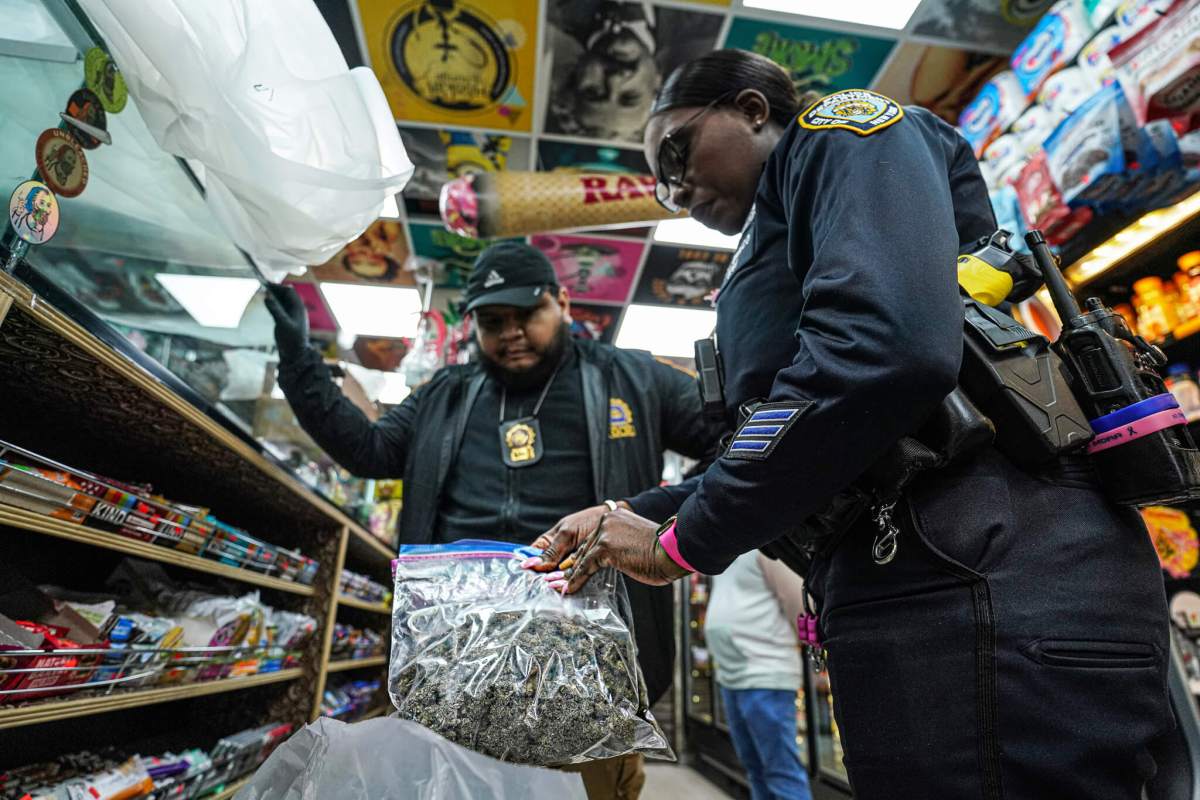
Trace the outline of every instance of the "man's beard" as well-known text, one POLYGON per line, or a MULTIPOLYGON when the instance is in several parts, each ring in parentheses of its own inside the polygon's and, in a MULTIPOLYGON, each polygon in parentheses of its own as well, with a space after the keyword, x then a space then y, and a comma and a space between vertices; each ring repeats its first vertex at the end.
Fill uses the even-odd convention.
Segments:
POLYGON ((515 371, 507 369, 489 357, 481 350, 479 354, 481 363, 486 371, 506 388, 519 392, 540 388, 544 385, 561 361, 570 342, 570 325, 564 320, 555 336, 537 364, 526 370, 515 371))

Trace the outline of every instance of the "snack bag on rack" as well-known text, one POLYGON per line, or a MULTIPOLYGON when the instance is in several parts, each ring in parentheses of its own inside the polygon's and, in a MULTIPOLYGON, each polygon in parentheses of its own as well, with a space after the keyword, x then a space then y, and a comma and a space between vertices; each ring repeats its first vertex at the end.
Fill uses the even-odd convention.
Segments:
POLYGON ((1096 85, 1103 86, 1116 82, 1117 77, 1109 53, 1124 40, 1125 33, 1118 25, 1112 25, 1098 32, 1081 51, 1078 58, 1078 66, 1096 85))
POLYGON ((1063 201, 1069 206, 1095 205, 1109 197, 1124 179, 1126 166, 1122 144, 1120 116, 1120 89, 1113 86, 1101 90, 1064 120, 1045 143, 1046 165, 1063 201))
POLYGON ((958 121, 958 127, 978 158, 990 142, 1017 119, 1028 104, 1023 89, 1012 71, 1004 71, 994 76, 982 87, 977 95, 963 110, 958 121))
POLYGON ((1088 18, 1078 0, 1062 0, 1052 6, 1017 48, 1011 60, 1010 65, 1026 97, 1033 97, 1052 73, 1072 62, 1094 31, 1088 18))
POLYGON ((465 747, 506 761, 542 766, 578 763, 636 752, 672 759, 670 747, 650 712, 645 683, 639 667, 622 578, 610 569, 598 574, 578 594, 563 596, 551 590, 541 576, 519 568, 522 561, 537 552, 508 543, 470 540, 444 545, 405 545, 394 562, 395 590, 389 693, 400 717, 410 719, 465 747))
POLYGON ((1200 0, 1176 0, 1165 13, 1111 51, 1110 56, 1120 81, 1139 123, 1188 114, 1200 108, 1200 21, 1200 0))

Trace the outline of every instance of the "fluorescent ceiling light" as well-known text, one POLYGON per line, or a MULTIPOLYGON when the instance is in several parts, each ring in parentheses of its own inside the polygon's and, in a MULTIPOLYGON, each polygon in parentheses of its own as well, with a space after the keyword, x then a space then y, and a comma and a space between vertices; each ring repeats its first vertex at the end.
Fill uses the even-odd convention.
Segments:
POLYGON ((415 336, 421 309, 421 297, 417 288, 403 287, 386 287, 354 284, 320 283, 319 287, 337 322, 340 329, 348 334, 397 338, 415 336))
POLYGON ((389 195, 385 200, 383 208, 380 217, 384 219, 399 219, 401 216, 400 210, 396 195, 389 195))
POLYGON ((674 357, 693 357, 695 340, 708 337, 715 326, 716 312, 710 309, 682 308, 645 305, 630 305, 626 311, 616 338, 616 347, 647 350, 656 355, 674 357))
POLYGON ((920 4, 920 0, 743 0, 743 7, 859 24, 898 30, 905 28, 909 20, 920 4))
POLYGON ((663 220, 656 226, 653 239, 657 242, 715 249, 734 250, 737 246, 740 236, 728 236, 703 225, 693 218, 685 217, 663 220))
POLYGON ((188 313, 200 325, 211 328, 238 328, 247 306, 260 287, 259 282, 252 278, 241 278, 180 274, 158 273, 156 278, 168 292, 188 313))

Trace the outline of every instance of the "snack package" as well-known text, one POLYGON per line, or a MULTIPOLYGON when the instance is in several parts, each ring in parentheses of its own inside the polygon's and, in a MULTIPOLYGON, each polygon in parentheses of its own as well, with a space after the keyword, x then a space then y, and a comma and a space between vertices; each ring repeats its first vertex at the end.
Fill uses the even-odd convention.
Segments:
POLYGON ((455 743, 504 761, 543 766, 585 762, 637 752, 673 759, 669 745, 650 712, 645 683, 639 667, 623 583, 613 570, 602 570, 580 592, 566 597, 551 590, 540 574, 521 569, 520 563, 538 551, 502 542, 470 540, 444 545, 402 546, 394 568, 393 644, 388 690, 400 717, 415 721, 455 743))
POLYGON ((1023 155, 1023 159, 1027 160, 1041 150, 1045 142, 1067 115, 1058 111, 1053 112, 1041 104, 1034 104, 1011 126, 1011 133, 1018 138, 1023 155))
POLYGON ((1051 76, 1045 83, 1038 97, 1038 102, 1046 108, 1050 114, 1068 115, 1074 111, 1101 88, 1101 84, 1094 81, 1086 71, 1079 67, 1068 67, 1051 76))
POLYGON ((1083 8, 1078 0, 1060 0, 1043 17, 1017 48, 1011 60, 1010 65, 1026 97, 1031 97, 1039 91, 1046 80, 1052 73, 1072 62, 1092 34, 1093 29, 1083 8))
POLYGON ((1026 95, 1013 72, 1004 71, 991 78, 980 90, 977 96, 963 109, 958 121, 958 127, 978 157, 989 143, 1019 117, 1028 104, 1026 95))
POLYGON ((1115 17, 1116 24, 1121 28, 1123 35, 1123 40, 1127 40, 1154 22, 1167 12, 1174 0, 1125 0, 1118 5, 1115 17))
MULTIPOLYGON (((1045 144, 1046 166, 1064 202, 1072 207, 1081 204, 1097 204, 1112 194, 1123 179, 1126 166, 1121 136, 1120 109, 1121 94, 1118 87, 1112 86, 1100 91, 1061 123, 1045 144)), ((1046 227, 1035 223, 1033 227, 1046 227)))
POLYGON ((1082 0, 1082 5, 1088 19, 1089 24, 1095 29, 1098 29, 1106 23, 1120 4, 1120 0, 1082 0))
POLYGON ((1028 249, 1024 241, 1025 228, 1016 191, 1012 186, 1003 186, 989 193, 989 197, 996 219, 998 229, 1006 230, 1014 234, 1012 241, 1015 248, 1024 251, 1028 249))
POLYGON ((1093 216, 1091 209, 1085 207, 1073 210, 1066 205, 1049 170, 1046 152, 1038 153, 1027 163, 1014 185, 1026 229, 1041 228, 1050 244, 1062 244, 1089 222, 1093 216))
POLYGON ((1120 82, 1141 125, 1150 120, 1181 116, 1200 108, 1200 0, 1176 0, 1164 15, 1148 24, 1136 35, 1116 47, 1110 54, 1120 82))
POLYGON ((1019 137, 1013 134, 1005 134, 992 142, 984 151, 984 158, 989 167, 990 174, 994 176, 995 185, 1009 185, 1015 180, 1026 160, 1026 154, 1019 137))
POLYGON ((1077 62, 1079 67, 1095 85, 1104 86, 1116 81, 1116 71, 1108 54, 1124 40, 1124 32, 1118 25, 1112 25, 1098 32, 1080 52, 1077 62))

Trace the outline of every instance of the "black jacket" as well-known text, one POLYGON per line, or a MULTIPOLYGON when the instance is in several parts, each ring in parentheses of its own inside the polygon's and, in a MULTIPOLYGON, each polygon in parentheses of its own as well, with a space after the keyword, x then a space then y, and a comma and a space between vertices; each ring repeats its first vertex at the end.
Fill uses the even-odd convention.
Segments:
POLYGON ((770 543, 796 523, 821 510, 901 437, 914 432, 956 385, 961 358, 963 321, 955 270, 960 247, 996 230, 986 188, 969 146, 953 128, 921 108, 906 108, 898 121, 863 135, 840 124, 814 130, 799 122, 790 125, 763 170, 752 213, 719 293, 717 331, 729 425, 739 428, 725 453, 700 477, 647 494, 634 508, 642 515, 678 512, 676 530, 681 554, 697 571, 720 574, 739 554, 770 543), (738 406, 756 399, 768 404, 743 424, 738 406))
MULTIPOLYGON (((478 365, 445 367, 374 424, 340 392, 318 354, 310 349, 297 360, 280 365, 279 382, 302 427, 337 462, 359 477, 404 479, 404 501, 400 524, 400 541, 408 545, 432 541, 440 498, 463 437, 469 411, 487 376, 478 365)), ((642 352, 623 350, 597 343, 573 339, 580 364, 585 406, 581 418, 588 426, 595 500, 628 498, 658 485, 663 471, 663 451, 667 448, 698 459, 711 447, 717 435, 705 421, 695 378, 642 352), (617 399, 628 405, 634 436, 624 427, 611 437, 610 414, 617 399)), ((669 587, 651 587, 627 581, 640 657, 651 699, 656 699, 670 685, 674 651, 672 594, 669 587)), ((503 468, 497 451, 497 468, 503 468)))

